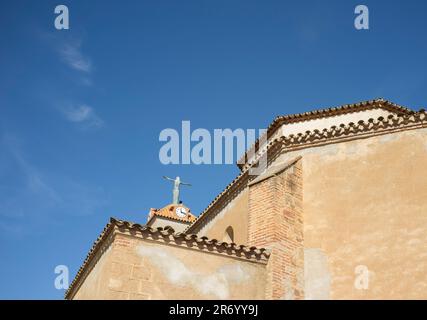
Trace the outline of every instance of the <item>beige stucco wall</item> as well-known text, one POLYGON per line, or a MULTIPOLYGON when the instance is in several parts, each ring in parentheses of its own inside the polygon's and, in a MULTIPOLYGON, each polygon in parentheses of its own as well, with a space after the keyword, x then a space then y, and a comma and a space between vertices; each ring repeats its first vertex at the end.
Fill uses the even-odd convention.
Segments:
MULTIPOLYGON (((427 129, 418 129, 322 146, 284 153, 273 164, 285 163, 302 155, 302 181, 303 275, 304 299, 427 299, 427 200, 427 129)), ((121 299, 261 299, 265 297, 266 279, 265 265, 182 247, 144 240, 136 237, 119 234, 112 245, 104 254, 74 298, 121 299)), ((227 227, 231 225, 234 229, 236 243, 247 244, 249 192, 245 188, 211 221, 197 233, 221 240, 227 227)))
POLYGON ((108 279, 109 275, 106 271, 110 269, 112 258, 113 250, 111 245, 109 245, 110 241, 106 241, 106 243, 103 249, 103 254, 101 254, 101 251, 96 255, 88 270, 90 270, 82 283, 81 287, 77 291, 73 299, 81 300, 98 299, 123 299, 123 295, 119 293, 112 292, 108 290, 108 279))
POLYGON ((227 255, 192 249, 174 245, 169 245, 156 241, 147 240, 123 234, 117 234, 107 254, 103 256, 77 293, 74 299, 217 299, 263 299, 265 288, 265 264, 250 261, 245 259, 235 258, 227 255))
POLYGON ((285 161, 299 155, 303 154, 303 198, 305 281, 305 299, 325 298, 336 299, 427 299, 427 178, 427 129, 419 129, 303 150, 282 155, 277 161, 285 161))
POLYGON ((238 244, 246 244, 248 237, 248 193, 249 195, 248 188, 245 188, 238 196, 232 200, 214 217, 212 221, 199 231, 197 235, 206 236, 211 239, 217 239, 223 242, 225 231, 229 225, 234 229, 234 242, 238 244))
POLYGON ((146 224, 149 226, 153 228, 163 227, 169 226, 173 228, 175 232, 183 232, 189 225, 190 224, 179 222, 181 221, 176 221, 162 217, 158 216, 154 216, 151 220, 149 224, 146 224))

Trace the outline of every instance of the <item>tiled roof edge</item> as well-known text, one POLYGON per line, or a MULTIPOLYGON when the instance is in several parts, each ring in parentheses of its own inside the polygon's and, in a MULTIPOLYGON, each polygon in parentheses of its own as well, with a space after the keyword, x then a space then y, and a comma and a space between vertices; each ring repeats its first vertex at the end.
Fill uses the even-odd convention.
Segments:
POLYGON ((92 246, 85 258, 81 266, 77 272, 73 280, 70 284, 64 295, 65 299, 68 299, 73 292, 74 294, 74 290, 79 283, 83 276, 83 273, 94 257, 98 250, 114 229, 114 225, 110 217, 110 222, 106 225, 101 233, 95 241, 92 246))
POLYGON ((243 166, 243 170, 245 171, 255 164, 266 151, 278 143, 280 143, 285 147, 294 147, 299 145, 303 146, 324 140, 333 139, 337 139, 356 136, 360 134, 372 133, 380 131, 384 131, 402 128, 403 129, 418 124, 427 123, 427 113, 423 108, 419 111, 408 115, 399 116, 395 115, 390 115, 386 118, 382 117, 375 119, 371 118, 366 121, 361 120, 356 123, 352 122, 346 124, 342 124, 321 130, 316 129, 312 131, 307 131, 304 133, 293 134, 286 136, 280 136, 269 142, 262 150, 258 151, 253 162, 243 166))
POLYGON ((149 224, 156 216, 162 218, 163 218, 174 221, 179 222, 181 222, 185 224, 190 224, 194 222, 197 217, 193 215, 194 216, 194 220, 192 221, 188 220, 184 220, 161 214, 155 213, 149 218, 149 219, 146 224, 149 224))
POLYGON ((219 200, 239 184, 243 179, 248 177, 249 170, 245 170, 240 172, 238 176, 229 183, 222 192, 217 195, 211 202, 203 211, 191 225, 184 230, 185 233, 193 233, 194 229, 198 227, 199 224, 203 221, 205 217, 208 213, 210 209, 214 207, 219 201, 219 200))
MULTIPOLYGON (((342 105, 340 106, 314 110, 306 112, 288 115, 277 116, 270 125, 269 125, 265 134, 270 136, 283 124, 300 122, 348 113, 352 113, 379 108, 383 108, 389 111, 404 115, 405 114, 409 115, 415 113, 415 111, 382 98, 364 101, 358 103, 342 105)), ((254 151, 258 146, 260 139, 257 139, 237 162, 238 167, 241 169, 246 165, 247 159, 246 160, 247 155, 254 151)))
POLYGON ((374 132, 380 130, 386 130, 396 128, 403 128, 409 124, 426 122, 427 112, 421 108, 418 112, 414 112, 409 115, 401 116, 391 115, 386 119, 380 116, 376 121, 372 118, 367 121, 360 121, 356 124, 352 123, 333 126, 328 129, 309 131, 295 135, 283 136, 279 137, 272 141, 262 150, 258 154, 257 158, 253 163, 243 166, 242 170, 236 178, 226 186, 226 188, 219 194, 212 201, 191 225, 183 231, 190 233, 197 229, 208 214, 211 208, 231 189, 244 177, 248 175, 249 168, 254 165, 264 152, 280 141, 284 146, 289 147, 296 145, 302 146, 317 141, 334 138, 338 139, 342 137, 356 135, 360 133, 374 132))
POLYGON ((140 233, 145 238, 153 240, 157 240, 161 238, 167 240, 167 244, 172 242, 178 244, 183 242, 196 244, 199 249, 202 249, 206 246, 210 246, 215 251, 221 253, 226 253, 230 255, 257 261, 267 261, 270 254, 268 250, 264 248, 251 247, 243 245, 239 245, 232 243, 223 242, 216 239, 210 239, 207 237, 199 237, 194 234, 187 234, 182 232, 176 233, 174 229, 170 226, 154 228, 147 226, 122 220, 111 218, 111 220, 119 229, 124 228, 134 232, 140 233))
POLYGON ((170 226, 154 228, 148 226, 117 219, 111 217, 109 222, 92 246, 84 261, 70 285, 65 294, 66 299, 71 298, 71 296, 81 283, 80 283, 88 266, 101 246, 104 241, 116 227, 121 231, 124 229, 138 233, 145 239, 159 241, 160 239, 167 240, 162 243, 174 244, 178 245, 185 241, 188 244, 194 244, 195 248, 202 249, 209 248, 209 252, 214 251, 218 253, 224 253, 230 256, 247 259, 256 262, 266 263, 271 253, 265 248, 250 247, 243 245, 239 245, 232 243, 221 242, 216 239, 209 239, 206 237, 200 237, 183 233, 175 233, 174 229, 170 226))

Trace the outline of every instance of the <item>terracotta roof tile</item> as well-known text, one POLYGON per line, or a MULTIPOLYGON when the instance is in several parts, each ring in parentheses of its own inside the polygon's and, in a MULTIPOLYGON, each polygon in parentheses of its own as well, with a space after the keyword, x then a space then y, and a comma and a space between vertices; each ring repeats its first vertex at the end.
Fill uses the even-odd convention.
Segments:
MULTIPOLYGON (((415 111, 403 106, 398 105, 382 98, 370 100, 352 104, 341 105, 341 106, 315 110, 302 113, 288 115, 284 115, 276 117, 273 122, 269 125, 265 134, 269 137, 280 127, 284 124, 287 124, 306 121, 339 115, 375 109, 383 109, 397 114, 398 115, 406 115, 413 114, 415 111)), ((247 155, 252 152, 256 148, 258 148, 259 140, 258 138, 254 143, 237 162, 238 167, 241 169, 245 164, 247 155)))
POLYGON ((155 216, 159 216, 173 220, 187 223, 191 223, 195 221, 196 220, 196 216, 192 214, 190 209, 184 205, 182 204, 170 204, 160 209, 156 209, 152 208, 148 216, 148 221, 149 221, 155 216), (176 210, 178 207, 182 207, 186 209, 187 213, 185 217, 180 217, 176 214, 176 210))
POLYGON ((306 131, 305 133, 300 133, 295 135, 283 136, 278 137, 271 141, 259 152, 257 154, 253 162, 242 167, 246 170, 258 161, 262 154, 274 146, 278 144, 285 147, 309 146, 324 141, 334 141, 349 137, 354 137, 368 134, 388 131, 392 132, 396 129, 404 128, 407 129, 420 126, 425 127, 427 122, 425 109, 422 109, 418 112, 413 112, 412 114, 404 115, 390 115, 386 118, 382 117, 375 119, 371 118, 366 121, 361 120, 356 123, 352 122, 346 124, 342 124, 321 130, 306 131))
POLYGON ((370 119, 367 121, 359 121, 357 124, 353 123, 343 124, 320 130, 309 131, 295 135, 283 136, 277 138, 270 142, 261 150, 257 152, 254 162, 244 165, 239 175, 219 194, 215 198, 198 217, 196 221, 189 226, 184 232, 195 232, 208 215, 214 212, 214 209, 223 197, 225 197, 235 189, 237 185, 243 181, 249 182, 249 171, 250 167, 255 165, 261 156, 266 152, 275 147, 284 147, 290 150, 293 148, 304 148, 329 141, 338 142, 347 138, 356 138, 359 136, 365 136, 380 133, 390 133, 401 129, 408 130, 415 127, 427 127, 427 113, 423 108, 417 112, 413 111, 404 115, 391 115, 386 118, 380 117, 377 119, 370 119))
POLYGON ((210 240, 206 237, 199 237, 193 234, 175 233, 174 229, 168 226, 164 228, 160 227, 156 228, 152 228, 148 226, 117 219, 111 217, 109 222, 105 227, 101 234, 93 244, 83 263, 79 269, 76 275, 65 294, 65 299, 71 299, 76 290, 81 284, 86 274, 87 269, 98 251, 106 240, 114 231, 123 232, 129 231, 135 236, 150 240, 159 242, 170 245, 184 246, 191 249, 213 251, 219 254, 223 254, 266 264, 270 255, 269 251, 263 248, 250 247, 233 243, 222 242, 215 239, 210 240))

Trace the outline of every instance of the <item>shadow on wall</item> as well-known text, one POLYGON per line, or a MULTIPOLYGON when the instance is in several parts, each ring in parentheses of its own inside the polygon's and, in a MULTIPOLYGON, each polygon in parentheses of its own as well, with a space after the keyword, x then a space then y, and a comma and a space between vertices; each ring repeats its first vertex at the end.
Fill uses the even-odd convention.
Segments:
POLYGON ((230 226, 228 227, 227 227, 224 233, 223 240, 223 242, 227 242, 230 243, 234 242, 234 231, 232 227, 230 226))

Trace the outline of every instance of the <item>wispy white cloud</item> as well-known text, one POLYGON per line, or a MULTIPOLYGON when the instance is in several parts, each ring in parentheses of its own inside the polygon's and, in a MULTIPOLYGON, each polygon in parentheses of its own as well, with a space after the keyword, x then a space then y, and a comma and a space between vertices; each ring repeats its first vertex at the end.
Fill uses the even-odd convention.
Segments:
POLYGON ((32 163, 31 159, 23 150, 21 141, 11 134, 0 135, 0 163, 6 170, 0 170, 0 231, 12 235, 19 236, 42 231, 44 226, 49 226, 68 216, 85 216, 94 214, 107 205, 109 201, 103 188, 82 181, 73 177, 55 173, 53 169, 44 170, 32 163))
POLYGON ((41 173, 26 160, 20 147, 20 141, 13 136, 9 135, 4 135, 2 138, 2 144, 5 149, 7 149, 3 151, 9 152, 10 155, 15 162, 19 171, 22 173, 25 179, 25 189, 29 192, 35 195, 42 195, 43 198, 46 204, 52 204, 52 205, 61 201, 60 196, 56 193, 54 189, 50 187, 41 173))
POLYGON ((78 71, 87 73, 91 72, 92 68, 92 64, 89 58, 83 55, 81 48, 81 41, 71 41, 63 44, 60 48, 59 52, 62 60, 70 67, 78 71))
MULTIPOLYGON (((50 47, 54 50, 64 64, 76 72, 67 71, 67 78, 72 80, 72 84, 87 87, 95 86, 92 77, 93 65, 91 59, 83 53, 83 38, 81 35, 67 36, 58 36, 58 33, 40 32, 40 37, 48 43, 50 47)), ((62 92, 52 92, 49 86, 44 89, 38 91, 47 93, 42 97, 67 120, 73 123, 81 129, 95 129, 103 127, 105 124, 104 120, 98 115, 94 107, 89 105, 83 101, 79 102, 73 98, 64 98, 65 94, 62 92)))
POLYGON ((103 126, 104 122, 96 113, 93 108, 87 105, 83 104, 79 105, 74 105, 70 104, 61 108, 61 110, 67 120, 71 122, 79 124, 86 128, 98 128, 103 126))

